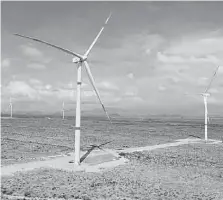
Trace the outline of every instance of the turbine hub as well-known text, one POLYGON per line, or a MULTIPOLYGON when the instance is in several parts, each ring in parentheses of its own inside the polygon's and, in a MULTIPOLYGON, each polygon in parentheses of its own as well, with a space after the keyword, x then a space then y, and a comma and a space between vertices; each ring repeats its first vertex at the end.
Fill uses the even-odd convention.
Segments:
POLYGON ((82 58, 82 61, 86 61, 87 60, 87 56, 85 54, 82 58))

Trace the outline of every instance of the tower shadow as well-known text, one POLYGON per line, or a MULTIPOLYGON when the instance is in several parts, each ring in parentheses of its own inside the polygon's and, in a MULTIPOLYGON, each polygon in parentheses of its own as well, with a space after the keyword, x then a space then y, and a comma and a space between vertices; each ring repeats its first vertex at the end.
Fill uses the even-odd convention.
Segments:
POLYGON ((105 151, 100 147, 105 145, 112 142, 113 141, 111 141, 98 145, 90 145, 91 147, 80 159, 80 163, 82 163, 87 157, 87 155, 88 157, 90 153, 96 148, 101 149, 99 150, 105 151))

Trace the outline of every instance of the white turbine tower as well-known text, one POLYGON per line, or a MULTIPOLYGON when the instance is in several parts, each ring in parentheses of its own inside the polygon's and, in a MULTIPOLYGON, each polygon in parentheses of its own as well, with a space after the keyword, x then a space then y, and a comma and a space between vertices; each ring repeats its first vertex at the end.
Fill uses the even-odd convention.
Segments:
POLYGON ((10 117, 12 120, 13 112, 13 107, 12 100, 11 96, 9 101, 10 113, 10 117))
MULTIPOLYGON (((98 91, 96 87, 95 82, 93 77, 89 66, 87 62, 87 59, 90 52, 100 36, 104 29, 104 25, 95 38, 90 46, 87 50, 84 55, 79 54, 74 52, 44 41, 35 38, 22 35, 18 34, 13 34, 17 36, 18 36, 39 42, 55 48, 73 56, 73 62, 77 64, 77 83, 76 106, 76 110, 75 139, 75 164, 78 165, 80 164, 80 135, 81 115, 81 106, 80 108, 81 102, 80 104, 81 98, 81 71, 83 62, 89 79, 97 96, 104 111, 106 115, 110 122, 111 124, 111 120, 102 102, 98 91)), ((108 22, 110 17, 111 17, 111 12, 109 16, 105 22, 105 26, 108 22)))
POLYGON ((64 111, 64 101, 62 104, 62 118, 63 120, 65 115, 64 114, 65 109, 64 111))
POLYGON ((208 89, 209 90, 211 85, 213 81, 220 66, 218 66, 213 75, 209 84, 204 92, 205 93, 201 93, 197 94, 203 96, 205 111, 205 139, 206 143, 208 139, 207 128, 207 124, 209 121, 208 111, 207 106, 207 99, 210 95, 210 93, 208 93, 208 89))

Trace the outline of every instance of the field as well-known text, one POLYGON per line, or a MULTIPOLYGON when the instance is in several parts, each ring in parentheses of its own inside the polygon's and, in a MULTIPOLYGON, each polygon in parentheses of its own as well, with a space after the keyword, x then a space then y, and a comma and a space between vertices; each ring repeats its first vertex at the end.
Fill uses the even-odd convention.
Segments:
MULTIPOLYGON (((90 173, 76 172, 74 173, 49 169, 40 169, 24 173, 19 173, 12 177, 2 177, 2 194, 31 197, 86 199, 219 199, 223 199, 223 193, 221 188, 223 188, 223 148, 222 143, 217 145, 201 144, 193 144, 156 150, 148 152, 138 152, 120 155, 129 159, 130 163, 102 173, 90 173)), ((157 119, 140 121, 129 119, 116 120, 113 127, 106 121, 97 118, 91 119, 85 119, 82 121, 81 150, 87 150, 90 144, 101 144, 110 141, 105 147, 115 149, 153 145, 164 143, 173 142, 177 139, 182 139, 190 136, 199 137, 204 137, 202 122, 198 121, 157 119)), ((1 135, 2 153, 2 166, 20 162, 25 162, 49 155, 59 154, 73 151, 74 145, 74 119, 70 119, 62 120, 57 118, 53 119, 35 118, 20 118, 15 119, 2 119, 1 135)), ((223 124, 217 123, 209 126, 209 138, 221 140, 223 135, 222 130, 223 124)))

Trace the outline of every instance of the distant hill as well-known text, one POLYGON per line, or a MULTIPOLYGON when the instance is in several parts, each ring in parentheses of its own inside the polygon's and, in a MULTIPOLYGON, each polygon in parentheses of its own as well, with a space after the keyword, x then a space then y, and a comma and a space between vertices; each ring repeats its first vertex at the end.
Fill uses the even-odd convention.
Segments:
MULTIPOLYGON (((121 118, 132 119, 151 119, 180 120, 194 120, 192 119, 203 120, 204 118, 204 112, 203 105, 202 103, 197 106, 191 107, 191 108, 184 112, 184 108, 182 108, 182 114, 175 114, 173 109, 173 113, 169 113, 166 111, 162 111, 165 113, 161 114, 153 114, 157 111, 152 109, 148 110, 144 109, 145 110, 131 110, 115 107, 106 107, 107 110, 112 119, 117 119, 121 118), (199 112, 196 111, 199 110, 199 112)), ((54 112, 39 110, 36 110, 32 111, 14 111, 13 116, 16 117, 46 117, 57 118, 61 117, 61 111, 54 112)), ((106 116, 103 110, 100 106, 98 108, 94 108, 87 110, 83 106, 83 109, 81 113, 82 117, 94 117, 98 118, 106 119, 106 116)), ((213 106, 215 105, 210 105, 209 108, 209 114, 210 118, 215 119, 222 119, 223 121, 223 113, 217 112, 216 111, 217 107, 219 111, 219 107, 213 106)), ((65 116, 68 117, 75 117, 76 113, 75 111, 75 107, 70 110, 65 111, 65 116)), ((9 113, 1 113, 2 118, 3 117, 9 117, 9 113)), ((179 110, 176 112, 180 112, 179 110)))

